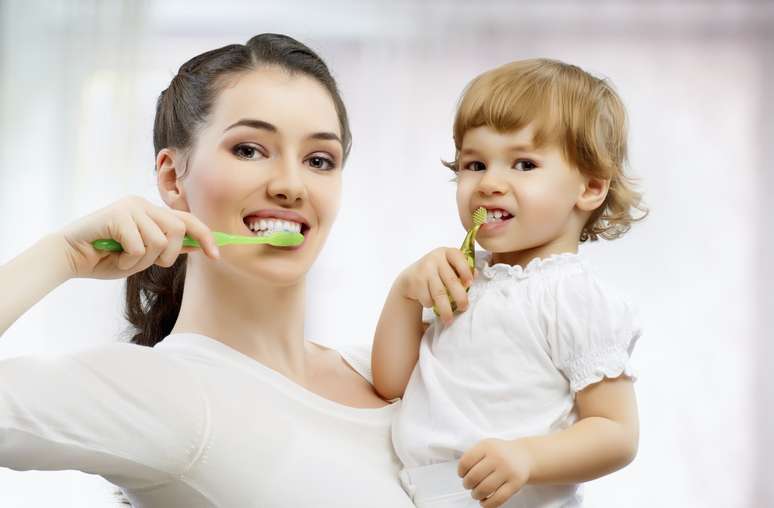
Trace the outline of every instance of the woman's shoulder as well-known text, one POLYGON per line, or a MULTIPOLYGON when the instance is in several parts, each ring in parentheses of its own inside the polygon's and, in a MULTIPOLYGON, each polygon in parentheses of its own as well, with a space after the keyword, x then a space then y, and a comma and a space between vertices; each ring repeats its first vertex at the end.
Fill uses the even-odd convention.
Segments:
POLYGON ((369 345, 355 344, 350 344, 339 347, 336 347, 335 350, 346 363, 361 376, 366 379, 369 383, 373 384, 373 379, 371 365, 371 349, 369 345))

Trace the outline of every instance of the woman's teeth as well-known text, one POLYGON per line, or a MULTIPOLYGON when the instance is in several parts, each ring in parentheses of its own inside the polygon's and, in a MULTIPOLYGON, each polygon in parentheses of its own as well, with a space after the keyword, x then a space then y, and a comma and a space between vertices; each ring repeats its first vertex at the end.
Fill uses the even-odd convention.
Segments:
POLYGON ((505 211, 499 210, 495 210, 493 211, 487 211, 487 216, 486 223, 498 221, 503 221, 511 218, 512 216, 511 214, 505 211))
POLYGON ((278 219, 255 219, 247 222, 248 228, 258 236, 266 236, 277 232, 284 231, 300 233, 302 228, 301 224, 296 222, 278 219))

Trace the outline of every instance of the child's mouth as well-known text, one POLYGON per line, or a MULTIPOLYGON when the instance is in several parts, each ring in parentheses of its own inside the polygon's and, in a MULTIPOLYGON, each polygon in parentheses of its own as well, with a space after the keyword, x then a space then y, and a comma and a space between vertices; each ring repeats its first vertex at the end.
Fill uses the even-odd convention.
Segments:
POLYGON ((513 218, 513 215, 506 211, 501 209, 487 209, 487 216, 486 221, 482 225, 480 231, 485 232, 494 232, 504 226, 507 221, 513 218))

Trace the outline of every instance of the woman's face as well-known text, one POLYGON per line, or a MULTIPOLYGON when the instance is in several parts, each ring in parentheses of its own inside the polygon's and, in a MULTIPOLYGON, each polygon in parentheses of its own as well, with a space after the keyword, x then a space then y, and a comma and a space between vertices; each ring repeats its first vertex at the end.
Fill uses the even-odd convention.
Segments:
POLYGON ((221 268, 236 271, 239 276, 253 277, 279 285, 292 284, 304 276, 321 250, 336 216, 340 200, 343 151, 339 121, 332 99, 324 86, 314 79, 302 74, 293 75, 278 67, 265 67, 230 79, 217 97, 209 120, 197 137, 189 157, 187 175, 178 182, 190 210, 213 230, 242 235, 267 234, 276 229, 300 230, 305 240, 299 247, 290 248, 265 245, 245 246, 228 246, 221 249, 221 268))

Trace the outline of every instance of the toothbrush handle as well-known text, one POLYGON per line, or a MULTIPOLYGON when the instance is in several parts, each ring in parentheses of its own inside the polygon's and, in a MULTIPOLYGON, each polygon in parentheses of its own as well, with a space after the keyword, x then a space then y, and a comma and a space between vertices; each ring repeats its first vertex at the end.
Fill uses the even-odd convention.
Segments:
MULTIPOLYGON (((99 239, 92 242, 93 247, 97 250, 100 250, 114 252, 123 252, 123 248, 121 244, 115 240, 111 239, 99 239)), ((200 244, 195 240, 186 235, 183 240, 182 245, 185 247, 200 247, 200 244)))
MULTIPOLYGON (((476 225, 468 232, 460 248, 461 251, 464 255, 471 270, 475 270, 475 252, 474 248, 475 236, 481 225, 476 225)), ((457 305, 451 295, 447 293, 453 313, 457 311, 457 305)), ((435 304, 432 308, 436 317, 440 315, 435 304)), ((469 291, 469 287, 464 289, 467 293, 469 291)))

